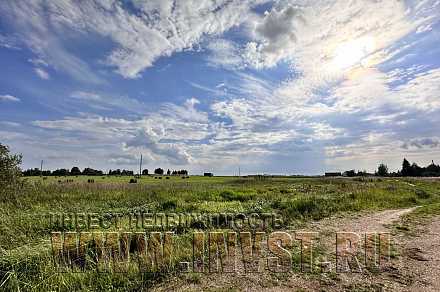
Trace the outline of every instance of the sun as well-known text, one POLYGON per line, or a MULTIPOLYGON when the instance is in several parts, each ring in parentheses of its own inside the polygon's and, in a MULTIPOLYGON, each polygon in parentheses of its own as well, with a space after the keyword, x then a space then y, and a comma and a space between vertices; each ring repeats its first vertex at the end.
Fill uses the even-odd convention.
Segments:
POLYGON ((332 67, 337 70, 345 70, 350 69, 353 67, 362 66, 366 67, 368 63, 367 57, 375 51, 376 46, 374 38, 370 37, 365 37, 353 40, 343 43, 336 47, 333 54, 333 58, 331 62, 332 67))

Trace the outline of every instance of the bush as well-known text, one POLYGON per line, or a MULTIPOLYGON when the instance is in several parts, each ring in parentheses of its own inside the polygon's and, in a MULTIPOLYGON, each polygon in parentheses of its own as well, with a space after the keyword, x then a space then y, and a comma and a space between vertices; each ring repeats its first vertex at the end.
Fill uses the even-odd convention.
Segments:
POLYGON ((169 200, 165 202, 162 205, 162 209, 165 210, 173 210, 177 208, 177 202, 176 202, 172 200, 169 200))
POLYGON ((22 159, 21 155, 14 154, 10 154, 9 148, 7 146, 0 144, 0 196, 1 194, 0 200, 8 197, 17 191, 21 185, 21 181, 20 179, 21 175, 21 171, 20 166, 22 159))
POLYGON ((415 193, 418 198, 422 199, 426 199, 430 198, 430 194, 426 192, 427 191, 421 189, 417 189, 416 191, 415 189, 415 193))
POLYGON ((129 183, 132 184, 138 183, 137 182, 137 180, 132 178, 133 179, 130 179, 129 183))
POLYGON ((237 193, 231 190, 225 190, 220 193, 220 196, 226 201, 238 201, 242 202, 250 200, 252 198, 249 196, 247 196, 243 194, 237 193))

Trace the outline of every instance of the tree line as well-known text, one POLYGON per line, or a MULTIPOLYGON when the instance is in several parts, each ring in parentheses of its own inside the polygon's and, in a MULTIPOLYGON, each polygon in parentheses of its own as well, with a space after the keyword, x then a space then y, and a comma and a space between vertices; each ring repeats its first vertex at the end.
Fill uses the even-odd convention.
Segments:
POLYGON ((376 170, 376 175, 381 176, 406 177, 440 177, 440 166, 435 164, 432 160, 431 164, 425 167, 421 167, 416 163, 411 163, 405 158, 402 163, 402 167, 400 171, 390 173, 386 164, 380 164, 377 171, 376 170))
POLYGON ((440 177, 440 166, 436 164, 432 160, 431 164, 425 167, 421 167, 415 162, 411 164, 405 157, 402 163, 402 169, 394 172, 390 172, 387 165, 383 163, 379 164, 375 173, 369 173, 366 171, 355 171, 354 169, 345 171, 342 175, 347 177, 370 176, 379 176, 402 177, 410 176, 415 177, 440 177))
POLYGON ((385 177, 389 176, 390 177, 440 177, 440 166, 435 164, 433 160, 429 166, 423 167, 419 166, 416 162, 411 164, 406 158, 403 159, 401 171, 394 172, 390 172, 388 166, 382 163, 378 166, 377 170, 374 174, 368 173, 365 171, 360 171, 356 172, 355 170, 344 171, 344 176, 350 177, 365 176, 373 176, 373 175, 385 177))
POLYGON ((419 166, 415 163, 410 164, 408 160, 404 159, 403 163, 402 164, 402 170, 400 171, 400 175, 403 176, 427 177, 436 177, 440 176, 440 166, 435 164, 433 160, 429 166, 425 167, 421 167, 419 166))
MULTIPOLYGON (((85 168, 81 172, 80 168, 75 166, 70 169, 57 169, 53 171, 49 170, 44 170, 42 171, 38 168, 28 169, 22 172, 23 176, 80 176, 101 176, 106 174, 102 170, 98 170, 90 168, 85 168)), ((110 169, 107 174, 111 176, 135 176, 134 171, 122 169, 118 169, 114 170, 110 169)), ((169 177, 171 175, 175 176, 182 175, 188 176, 188 170, 172 170, 168 169, 166 173, 169 177)), ((164 175, 165 171, 161 168, 157 168, 154 170, 154 174, 159 175, 164 175)), ((149 170, 147 169, 142 170, 142 175, 149 175, 149 170)))

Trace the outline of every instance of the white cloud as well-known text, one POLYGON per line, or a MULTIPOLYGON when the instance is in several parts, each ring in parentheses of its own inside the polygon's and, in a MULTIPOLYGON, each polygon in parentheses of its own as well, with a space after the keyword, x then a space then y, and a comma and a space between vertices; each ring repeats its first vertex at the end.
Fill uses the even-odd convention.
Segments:
POLYGON ((419 149, 427 147, 428 148, 436 148, 440 147, 440 139, 439 139, 435 137, 433 138, 423 138, 413 139, 409 141, 404 143, 402 146, 402 148, 406 149, 413 148, 419 149))
POLYGON ((143 114, 148 111, 150 107, 146 104, 142 102, 137 99, 124 96, 114 96, 110 94, 101 94, 93 92, 77 91, 71 93, 70 99, 66 101, 76 103, 83 108, 86 106, 96 110, 105 111, 115 111, 119 113, 121 112, 121 110, 132 113, 143 114))
POLYGON ((28 59, 28 63, 29 62, 36 66, 42 66, 47 67, 50 65, 47 62, 40 58, 30 58, 32 59, 28 59))
POLYGON ((440 100, 439 96, 440 90, 440 68, 438 68, 418 74, 408 82, 394 88, 389 92, 390 96, 389 98, 393 100, 402 107, 406 107, 412 109, 416 109, 426 113, 432 112, 440 110, 440 100))
POLYGON ((60 68, 68 70, 77 77, 79 73, 90 74, 88 66, 64 49, 57 35, 63 34, 66 28, 75 30, 79 33, 92 31, 104 37, 110 38, 116 45, 108 57, 106 62, 110 65, 115 66, 118 73, 127 78, 136 78, 146 68, 151 67, 158 58, 186 50, 192 49, 197 46, 204 36, 218 35, 246 21, 252 13, 250 8, 259 3, 267 2, 267 0, 256 0, 234 1, 225 0, 215 1, 174 1, 170 0, 132 1, 135 11, 126 10, 121 2, 91 1, 81 2, 65 0, 61 1, 50 1, 35 0, 31 1, 16 1, 2 4, 0 8, 13 15, 12 21, 18 24, 28 37, 27 44, 41 56, 60 68), (66 66, 61 64, 61 57, 66 58, 66 66), (55 28, 53 32, 49 27, 55 28))
POLYGON ((18 50, 22 49, 18 46, 19 42, 17 38, 13 36, 9 36, 1 35, 0 33, 0 47, 1 47, 13 50, 18 50))
POLYGON ((301 9, 292 5, 288 5, 281 8, 274 7, 271 11, 266 13, 262 19, 254 23, 253 37, 257 40, 256 41, 248 43, 245 54, 250 59, 250 63, 257 67, 267 66, 271 67, 275 65, 284 58, 290 57, 295 47, 297 39, 296 34, 296 27, 299 22, 303 21, 301 9))
POLYGON ((23 133, 20 133, 14 130, 15 131, 0 130, 0 137, 2 137, 2 141, 3 143, 7 143, 9 144, 10 142, 17 141, 27 142, 29 138, 29 136, 23 133))
POLYGON ((49 73, 44 70, 40 68, 34 68, 34 70, 38 77, 42 78, 40 79, 49 80, 50 78, 50 77, 49 73))
POLYGON ((241 55, 241 50, 238 45, 231 41, 224 39, 218 39, 210 42, 207 47, 210 52, 210 54, 207 59, 208 63, 214 66, 218 66, 233 70, 242 69, 246 66, 245 61, 241 55))
MULTIPOLYGON (((193 87, 198 89, 212 94, 216 96, 222 96, 226 95, 226 91, 228 91, 224 88, 218 87, 217 86, 214 88, 197 83, 193 82, 189 82, 189 84, 193 87)), ((218 65, 220 64, 216 64, 216 66, 218 65)))
POLYGON ((84 100, 89 101, 101 101, 102 99, 102 97, 98 94, 92 92, 76 91, 78 92, 73 92, 71 95, 72 98, 84 100))
MULTIPOLYGON (((61 31, 53 31, 50 24, 52 17, 48 11, 44 0, 32 0, 30 1, 4 1, 0 2, 0 12, 14 27, 22 42, 26 45, 37 55, 36 59, 40 59, 45 63, 52 65, 56 69, 66 72, 74 78, 83 82, 99 84, 104 82, 103 79, 93 72, 90 68, 88 64, 67 50, 60 37, 66 34, 61 31)), ((61 5, 66 4, 66 1, 56 2, 61 5)), ((67 11, 62 12, 67 14, 67 11)))
POLYGON ((123 146, 126 151, 130 151, 141 152, 149 151, 152 156, 157 156, 166 158, 170 163, 180 165, 185 165, 191 162, 192 158, 186 151, 179 143, 160 143, 159 138, 157 134, 150 130, 151 131, 139 131, 135 136, 135 137, 126 142, 123 146))
POLYGON ((361 73, 352 79, 348 79, 343 82, 331 92, 331 97, 335 102, 333 107, 339 111, 351 112, 358 111, 367 111, 378 110, 386 105, 390 105, 399 110, 416 110, 427 113, 436 111, 440 109, 440 101, 438 97, 440 90, 440 69, 434 69, 414 74, 414 68, 408 68, 409 73, 402 69, 400 73, 400 77, 396 77, 395 72, 388 74, 379 71, 375 69, 370 69, 361 73), (404 79, 410 79, 397 86, 391 87, 390 82, 404 79))
POLYGON ((18 127, 22 124, 18 123, 9 121, 0 121, 0 125, 6 126, 9 127, 18 127))
POLYGON ((421 7, 408 9, 404 1, 391 1, 302 1, 296 6, 281 2, 263 16, 251 18, 254 22, 251 37, 255 39, 248 43, 244 56, 246 62, 258 68, 272 66, 283 60, 291 62, 295 76, 278 86, 263 87, 259 81, 243 82, 248 85, 248 90, 241 86, 240 95, 235 100, 221 101, 213 105, 213 109, 220 114, 229 116, 235 123, 239 121, 249 123, 252 115, 261 121, 276 117, 284 121, 287 126, 294 119, 302 121, 334 115, 341 111, 354 113, 380 108, 390 102, 395 103, 388 84, 392 78, 376 67, 387 59, 396 52, 388 48, 404 36, 416 30, 417 26, 428 20, 415 17, 409 20, 409 16, 417 14, 421 7))
POLYGON ((139 158, 134 155, 128 154, 113 154, 115 155, 110 155, 111 158, 108 159, 108 163, 115 165, 138 165, 139 161, 139 158))
POLYGON ((408 17, 411 12, 403 1, 394 0, 378 1, 301 1, 301 5, 295 6, 288 5, 284 2, 273 9, 254 24, 254 34, 256 38, 255 44, 251 43, 250 48, 255 51, 252 55, 261 59, 254 62, 269 66, 273 66, 283 59, 294 60, 295 68, 307 73, 331 70, 330 66, 335 52, 339 46, 354 40, 365 38, 370 38, 374 40, 374 50, 369 51, 367 55, 360 57, 365 58, 371 53, 376 58, 380 58, 379 53, 397 40, 416 29, 422 20, 409 20, 408 17))
POLYGON ((0 101, 3 101, 8 102, 6 101, 13 102, 20 102, 20 99, 12 95, 7 94, 5 95, 0 95, 0 101))
MULTIPOLYGON (((195 109, 199 101, 194 98, 190 98, 181 106, 173 104, 164 104, 160 110, 155 112, 145 112, 145 118, 132 120, 109 118, 98 116, 68 117, 61 120, 47 121, 35 121, 31 124, 43 129, 57 131, 68 132, 70 137, 81 137, 82 141, 87 141, 90 147, 110 144, 119 145, 121 151, 128 155, 137 155, 141 152, 147 154, 155 161, 166 161, 173 164, 187 164, 194 159, 188 151, 192 140, 198 140, 205 139, 210 133, 208 119, 206 114, 195 109)), ((72 96, 96 99, 99 95, 82 92, 77 92, 72 96)), ((123 163, 121 159, 113 162, 123 163)), ((71 140, 62 143, 71 144, 71 140)))

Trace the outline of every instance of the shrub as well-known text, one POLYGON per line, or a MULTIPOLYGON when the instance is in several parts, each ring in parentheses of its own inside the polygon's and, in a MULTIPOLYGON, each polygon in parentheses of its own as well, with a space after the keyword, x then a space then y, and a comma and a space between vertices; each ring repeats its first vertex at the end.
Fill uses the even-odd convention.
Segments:
POLYGON ((249 196, 247 196, 243 194, 237 193, 233 191, 229 190, 225 190, 220 193, 220 196, 226 201, 240 201, 242 202, 250 200, 252 198, 249 196))
POLYGON ((138 183, 137 182, 137 180, 133 178, 131 179, 130 179, 129 183, 132 184, 138 183))
POLYGON ((21 185, 21 179, 20 181, 21 174, 20 165, 22 160, 22 156, 15 154, 11 154, 8 147, 4 145, 0 144, 0 196, 1 194, 0 200, 8 197, 15 193, 21 185))
POLYGON ((415 193, 418 198, 423 199, 428 199, 430 196, 430 194, 426 192, 427 191, 421 189, 417 189, 416 191, 415 189, 415 193))
POLYGON ((188 273, 186 277, 186 281, 190 284, 200 284, 201 281, 201 277, 199 273, 188 273))
POLYGON ((162 209, 165 210, 171 210, 176 209, 177 205, 177 203, 176 202, 172 200, 169 200, 165 202, 162 205, 162 209))

